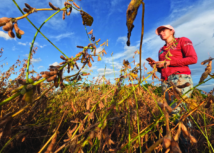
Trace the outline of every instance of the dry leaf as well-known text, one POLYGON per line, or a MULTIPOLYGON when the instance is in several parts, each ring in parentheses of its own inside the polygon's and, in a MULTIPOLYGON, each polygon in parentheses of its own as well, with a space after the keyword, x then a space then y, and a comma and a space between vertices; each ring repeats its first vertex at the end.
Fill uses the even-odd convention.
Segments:
POLYGON ((130 46, 130 40, 131 32, 134 26, 133 23, 136 17, 137 13, 139 7, 142 2, 141 0, 131 0, 131 1, 128 6, 128 8, 126 12, 126 19, 127 17, 126 24, 128 29, 128 33, 127 38, 128 38, 127 45, 130 46))

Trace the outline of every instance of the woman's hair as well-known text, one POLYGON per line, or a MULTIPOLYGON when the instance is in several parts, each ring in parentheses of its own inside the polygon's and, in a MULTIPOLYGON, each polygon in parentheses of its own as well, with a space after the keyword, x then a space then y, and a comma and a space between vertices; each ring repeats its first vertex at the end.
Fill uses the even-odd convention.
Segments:
MULTIPOLYGON (((173 36, 175 39, 175 32, 174 30, 173 36)), ((171 29, 170 29, 171 31, 173 30, 171 29)))

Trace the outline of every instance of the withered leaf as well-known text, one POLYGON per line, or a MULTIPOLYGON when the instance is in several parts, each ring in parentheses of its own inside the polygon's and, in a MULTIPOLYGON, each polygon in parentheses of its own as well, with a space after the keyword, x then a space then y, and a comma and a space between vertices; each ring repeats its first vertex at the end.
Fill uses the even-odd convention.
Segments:
POLYGON ((130 46, 130 40, 131 32, 134 27, 133 23, 136 17, 137 13, 139 7, 142 2, 141 0, 131 0, 131 1, 128 6, 128 8, 126 12, 126 23, 128 30, 127 39, 128 37, 127 45, 130 46))

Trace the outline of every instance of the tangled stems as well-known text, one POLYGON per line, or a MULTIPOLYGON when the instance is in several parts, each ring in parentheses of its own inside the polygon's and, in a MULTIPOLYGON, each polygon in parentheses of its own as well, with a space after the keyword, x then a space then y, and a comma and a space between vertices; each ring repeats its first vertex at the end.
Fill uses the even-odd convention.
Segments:
MULTIPOLYGON (((30 106, 30 104, 27 104, 26 106, 17 112, 12 115, 12 117, 14 117, 18 115, 24 111, 24 110, 30 106)), ((51 87, 43 92, 42 95, 41 95, 34 100, 34 102, 38 100, 46 94, 54 85, 51 86, 51 87)))
MULTIPOLYGON (((26 86, 23 85, 21 86, 16 89, 12 91, 12 93, 16 92, 18 93, 16 93, 12 96, 6 99, 0 103, 0 107, 1 106, 17 97, 20 95, 21 95, 21 91, 20 90, 26 86)), ((38 81, 33 83, 32 85, 35 86, 43 82, 47 79, 49 78, 44 78, 38 81)), ((79 55, 74 58, 68 61, 71 62, 80 56, 81 56, 81 54, 79 55)), ((61 67, 58 69, 61 70, 68 64, 66 63, 61 67)), ((77 72, 76 76, 78 74, 79 74, 83 67, 77 72)), ((25 90, 22 94, 26 93, 26 92, 25 90)))
MULTIPOLYGON (((65 56, 67 55, 64 55, 64 53, 51 42, 39 29, 30 21, 28 17, 25 18, 33 25, 33 26, 44 38, 48 41, 60 52, 65 56)), ((24 15, 24 13, 18 5, 15 0, 13 0, 13 1, 22 14, 24 15)))
MULTIPOLYGON (((55 11, 53 9, 49 8, 42 8, 40 9, 34 9, 31 11, 27 13, 20 17, 15 18, 15 20, 19 20, 25 18, 29 15, 35 12, 40 11, 55 11)), ((68 7, 72 7, 75 8, 71 5, 69 5, 64 8, 57 10, 57 13, 59 11, 63 11, 67 9, 68 7)), ((75 9, 78 11, 80 10, 75 9)))
MULTIPOLYGON (((29 70, 30 62, 32 51, 33 46, 36 38, 38 34, 38 31, 37 31, 32 41, 30 49, 30 54, 29 52, 27 67, 26 78, 27 84, 28 82, 29 70)), ((61 11, 59 10, 57 11, 53 14, 47 19, 45 20, 39 28, 39 31, 45 23, 54 16, 61 11)), ((66 56, 68 58, 65 54, 62 55, 66 56)))
MULTIPOLYGON (((67 56, 59 49, 42 33, 41 32, 40 30, 45 23, 55 15, 61 11, 63 11, 68 8, 71 7, 78 11, 81 11, 77 9, 71 5, 68 5, 65 7, 56 11, 56 12, 43 22, 44 23, 40 26, 39 30, 27 17, 29 15, 37 11, 52 11, 53 9, 48 8, 38 9, 34 9, 29 12, 25 14, 24 13, 16 2, 17 1, 13 0, 14 3, 23 15, 23 16, 16 18, 15 19, 15 20, 19 20, 25 18, 32 24, 37 31, 31 44, 30 51, 28 58, 27 68, 26 77, 27 84, 29 80, 28 81, 29 71, 30 59, 32 52, 32 48, 38 33, 39 31, 41 35, 42 34, 43 37, 47 40, 59 51, 67 58, 69 57, 67 56)), ((85 26, 86 32, 87 30, 85 26)), ((89 41, 91 42, 90 39, 89 41)))
POLYGON ((27 16, 36 11, 41 11, 48 10, 52 11, 54 9, 34 9, 34 10, 29 12, 29 13, 24 14, 24 13, 18 5, 15 0, 13 0, 14 3, 23 15, 23 16, 16 18, 15 19, 15 20, 19 20, 25 18, 32 24, 37 31, 31 44, 30 51, 28 58, 27 68, 26 79, 27 83, 28 81, 29 71, 30 59, 33 45, 37 36, 37 35, 39 31, 41 35, 42 34, 43 37, 47 40, 59 51, 67 58, 68 58, 65 54, 52 43, 40 30, 44 24, 54 16, 61 11, 65 10, 68 7, 70 7, 70 5, 61 9, 60 9, 53 14, 47 19, 43 22, 39 29, 27 18, 27 16))

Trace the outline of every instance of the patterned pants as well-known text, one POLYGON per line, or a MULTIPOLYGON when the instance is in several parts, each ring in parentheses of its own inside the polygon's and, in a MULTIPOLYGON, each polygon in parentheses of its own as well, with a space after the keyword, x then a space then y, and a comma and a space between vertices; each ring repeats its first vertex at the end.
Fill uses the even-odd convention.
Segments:
MULTIPOLYGON (((170 75, 167 80, 173 82, 176 86, 179 85, 181 85, 187 82, 191 83, 190 84, 190 86, 183 88, 180 90, 178 91, 180 91, 182 95, 190 89, 193 88, 193 84, 192 80, 191 75, 183 74, 178 74, 174 75, 170 75)), ((177 108, 173 110, 172 114, 177 114, 178 116, 182 106, 183 107, 185 108, 184 105, 187 105, 183 102, 182 102, 179 107, 176 107, 177 104, 175 103, 170 107, 175 108, 175 107, 177 108)), ((175 97, 174 94, 172 97, 171 95, 171 100, 169 99, 169 95, 167 91, 165 94, 165 96, 166 100, 169 105, 174 101, 175 97)), ((172 86, 170 84, 169 82, 162 82, 161 85, 162 83, 162 95, 166 89, 172 86)), ((184 95, 187 96, 189 98, 191 97, 192 91, 191 91, 184 95)))
MULTIPOLYGON (((162 88, 162 95, 166 89, 172 86, 170 85, 169 81, 171 81, 176 85, 181 85, 187 82, 191 83, 189 84, 191 85, 180 90, 178 91, 180 91, 182 95, 186 92, 191 88, 193 88, 193 82, 191 76, 192 75, 182 74, 173 74, 175 75, 170 75, 168 78, 168 81, 165 81, 167 82, 161 82, 162 88)), ((176 102, 170 106, 173 108, 171 109, 175 108, 172 113, 172 114, 176 114, 176 115, 180 116, 179 112, 180 112, 182 107, 186 108, 183 106, 186 105, 183 101, 178 107, 176 107, 177 103, 176 102)), ((168 92, 166 92, 165 95, 166 100, 169 105, 174 101, 175 97, 174 95, 172 96, 170 101, 168 92)), ((182 141, 180 141, 180 142, 184 143, 180 145, 188 145, 189 143, 183 136, 182 132, 180 137, 182 141)), ((192 128, 192 125, 188 117, 187 120, 187 127, 192 128)), ((191 91, 184 95, 187 96, 189 98, 191 97, 192 91, 191 91)), ((179 123, 178 122, 178 120, 176 120, 175 124, 179 123)), ((185 150, 184 152, 186 152, 185 150)), ((191 131, 190 132, 191 134, 191 131)))

